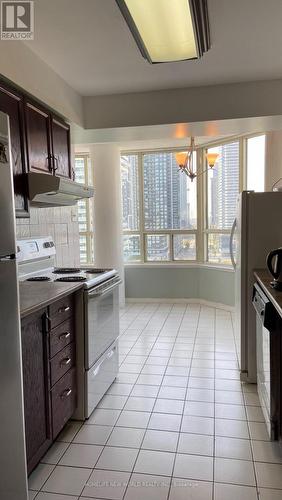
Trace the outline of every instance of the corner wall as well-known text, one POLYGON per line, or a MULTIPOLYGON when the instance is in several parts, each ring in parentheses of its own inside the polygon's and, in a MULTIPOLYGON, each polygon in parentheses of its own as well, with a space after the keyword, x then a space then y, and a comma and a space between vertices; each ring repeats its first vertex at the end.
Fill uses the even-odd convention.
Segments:
POLYGON ((230 270, 221 270, 217 268, 205 267, 164 267, 162 266, 146 267, 125 266, 125 290, 126 298, 133 298, 140 299, 145 298, 160 299, 201 299, 213 302, 224 304, 228 306, 234 306, 234 272, 230 270))

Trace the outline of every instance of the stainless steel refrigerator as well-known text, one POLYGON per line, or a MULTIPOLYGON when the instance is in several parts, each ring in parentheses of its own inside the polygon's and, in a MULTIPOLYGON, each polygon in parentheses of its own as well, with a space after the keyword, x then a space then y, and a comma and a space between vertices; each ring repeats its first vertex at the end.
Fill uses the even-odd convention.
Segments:
POLYGON ((282 246, 282 192, 265 192, 257 193, 249 191, 243 191, 238 198, 236 217, 233 224, 230 241, 230 250, 231 258, 235 272, 235 336, 241 371, 241 380, 252 383, 256 382, 256 320, 255 313, 252 303, 252 292, 254 281, 254 270, 260 268, 266 268, 266 258, 269 251, 278 247, 282 246))
POLYGON ((27 487, 27 479, 24 424, 22 367, 19 304, 19 296, 17 275, 15 225, 15 214, 12 171, 10 159, 11 155, 9 133, 9 121, 8 116, 0 112, 0 498, 4 500, 27 500, 28 496, 27 487))

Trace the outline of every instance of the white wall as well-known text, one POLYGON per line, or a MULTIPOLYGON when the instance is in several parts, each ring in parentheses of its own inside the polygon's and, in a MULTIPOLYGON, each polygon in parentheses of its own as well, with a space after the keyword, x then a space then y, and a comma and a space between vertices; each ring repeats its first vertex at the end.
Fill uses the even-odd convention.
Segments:
POLYGON ((0 73, 5 77, 42 101, 69 120, 81 125, 83 124, 82 100, 81 96, 76 92, 56 73, 22 42, 12 41, 1 41, 0 62, 0 73))
MULTIPOLYGON (((202 121, 278 115, 282 115, 282 80, 264 81, 197 87, 115 95, 109 95, 83 98, 83 103, 85 123, 85 129, 98 129, 118 127, 126 127, 202 121)), ((215 130, 213 135, 218 134, 215 130)))
MULTIPOLYGON (((89 148, 91 160, 93 166, 94 198, 94 258, 96 267, 112 267, 118 270, 121 278, 124 282, 124 268, 122 250, 122 231, 121 208, 120 164, 120 150, 115 144, 110 145, 95 145, 89 148)), ((124 301, 124 283, 120 288, 121 305, 124 301)))

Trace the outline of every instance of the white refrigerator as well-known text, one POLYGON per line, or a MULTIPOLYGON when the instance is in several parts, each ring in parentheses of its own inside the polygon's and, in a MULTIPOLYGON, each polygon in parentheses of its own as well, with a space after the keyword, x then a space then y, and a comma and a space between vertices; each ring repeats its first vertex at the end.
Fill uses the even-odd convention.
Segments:
POLYGON ((19 306, 19 295, 17 274, 15 227, 15 214, 12 169, 10 161, 11 155, 9 132, 9 117, 0 111, 0 500, 28 500, 25 443, 22 364, 19 306))
POLYGON ((235 270, 235 336, 241 372, 241 381, 256 383, 256 320, 255 311, 252 305, 252 293, 254 281, 254 269, 266 268, 266 259, 269 251, 282 246, 282 192, 261 192, 243 191, 238 198, 236 217, 233 223, 230 240, 230 251, 232 263, 235 270))

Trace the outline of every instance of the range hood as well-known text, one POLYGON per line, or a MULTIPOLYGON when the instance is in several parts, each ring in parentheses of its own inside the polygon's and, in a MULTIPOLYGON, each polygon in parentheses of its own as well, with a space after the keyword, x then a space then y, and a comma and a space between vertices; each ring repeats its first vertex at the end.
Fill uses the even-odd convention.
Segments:
POLYGON ((42 173, 31 172, 27 174, 28 193, 31 206, 41 207, 60 206, 70 206, 75 204, 79 200, 93 197, 94 193, 94 189, 90 187, 75 182, 71 180, 54 175, 49 175, 42 173))

